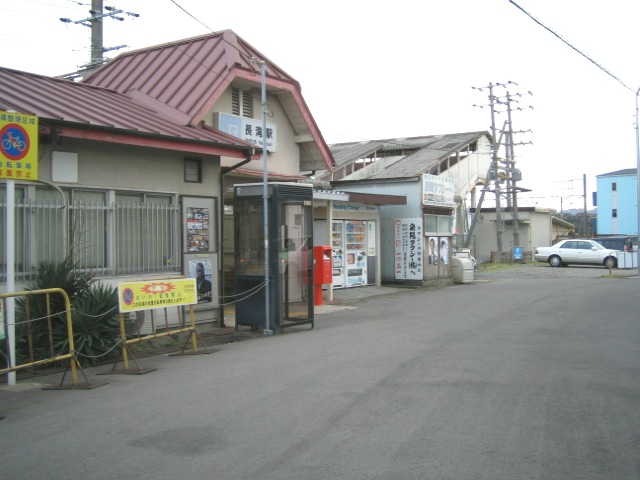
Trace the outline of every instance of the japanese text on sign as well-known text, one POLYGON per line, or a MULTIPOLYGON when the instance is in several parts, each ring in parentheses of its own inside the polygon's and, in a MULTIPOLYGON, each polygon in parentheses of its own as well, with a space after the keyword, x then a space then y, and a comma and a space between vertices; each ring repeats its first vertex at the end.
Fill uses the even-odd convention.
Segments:
POLYGON ((244 141, 261 147, 266 143, 267 152, 275 152, 277 148, 277 129, 275 124, 267 123, 265 132, 261 120, 221 113, 218 113, 218 129, 244 141))
POLYGON ((395 240, 395 279, 400 280, 421 280, 423 277, 423 251, 422 222, 420 218, 401 218, 395 220, 394 236, 395 240))
POLYGON ((32 181, 38 179, 38 118, 30 115, 0 111, 0 178, 11 180, 28 180, 32 181))
POLYGON ((423 174, 423 205, 454 207, 456 206, 455 197, 455 181, 450 178, 426 174, 423 174))
POLYGON ((184 279, 176 279, 145 282, 129 282, 118 284, 119 311, 122 313, 141 310, 145 310, 175 306, 197 304, 196 278, 186 278, 184 279))

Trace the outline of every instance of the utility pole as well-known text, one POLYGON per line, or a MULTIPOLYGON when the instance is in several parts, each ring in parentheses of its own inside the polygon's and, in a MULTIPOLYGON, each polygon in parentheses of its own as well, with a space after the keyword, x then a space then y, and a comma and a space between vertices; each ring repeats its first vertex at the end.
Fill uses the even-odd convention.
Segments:
POLYGON ((498 174, 498 153, 499 145, 496 140, 495 111, 495 103, 498 99, 493 96, 493 84, 489 82, 489 96, 491 116, 492 146, 492 174, 494 179, 495 201, 496 206, 497 250, 498 256, 503 250, 502 236, 503 232, 503 223, 501 207, 500 178, 498 174))
MULTIPOLYGON (((512 124, 512 102, 519 102, 512 97, 520 97, 524 95, 519 93, 512 95, 507 91, 506 96, 508 132, 506 136, 507 140, 507 149, 506 147, 507 159, 506 164, 508 175, 508 189, 507 194, 513 217, 513 236, 514 246, 520 246, 519 229, 518 204, 517 194, 519 189, 517 182, 521 180, 521 171, 516 168, 515 154, 514 149, 516 145, 513 138, 514 133, 526 133, 532 130, 514 132, 512 124)), ((533 142, 520 142, 519 145, 530 144, 533 142)), ((523 107, 517 107, 517 110, 523 110, 523 107)), ((530 106, 525 108, 531 109, 534 107, 530 106)), ((530 91, 526 94, 532 95, 530 91)))
POLYGON ((115 50, 126 47, 126 45, 121 45, 114 47, 105 48, 103 44, 103 18, 112 18, 119 21, 126 20, 119 14, 124 14, 133 17, 139 17, 139 14, 131 12, 126 12, 118 8, 109 6, 104 7, 103 0, 92 0, 92 9, 89 11, 90 17, 74 21, 68 18, 59 18, 64 23, 70 23, 83 25, 91 29, 90 59, 88 64, 80 67, 88 70, 94 69, 104 63, 104 53, 108 51, 115 50))
MULTIPOLYGON (((507 209, 513 211, 514 233, 514 245, 518 246, 520 242, 519 233, 517 191, 522 189, 515 184, 521 180, 521 174, 519 169, 515 168, 515 160, 513 134, 522 132, 513 132, 511 114, 513 110, 523 110, 522 107, 512 108, 512 102, 519 102, 515 97, 520 97, 527 94, 517 93, 512 95, 507 91, 506 96, 500 97, 494 95, 494 87, 505 87, 509 85, 518 85, 514 82, 510 81, 505 84, 499 83, 489 83, 488 87, 472 87, 481 91, 485 88, 489 89, 489 105, 491 114, 492 158, 488 181, 493 181, 496 206, 496 227, 498 256, 503 250, 504 214, 502 207, 502 190, 501 183, 505 181, 505 189, 507 209), (500 138, 498 141, 495 115, 503 112, 496 109, 496 105, 505 105, 508 118, 503 128, 500 132, 500 138), (506 159, 500 160, 498 153, 504 137, 505 143, 506 159)), ((476 225, 474 221, 471 228, 476 225)), ((471 237, 471 231, 467 237, 471 237)), ((480 209, 479 204, 476 211, 480 209)))
POLYGON ((586 174, 583 174, 583 199, 584 203, 583 206, 584 210, 583 221, 583 225, 584 237, 590 237, 590 229, 588 229, 588 222, 587 199, 587 185, 586 174))

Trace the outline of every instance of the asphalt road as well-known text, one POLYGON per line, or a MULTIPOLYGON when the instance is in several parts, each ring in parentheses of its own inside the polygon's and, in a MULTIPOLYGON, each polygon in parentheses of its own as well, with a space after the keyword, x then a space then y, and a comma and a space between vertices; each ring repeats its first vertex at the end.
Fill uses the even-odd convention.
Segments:
POLYGON ((355 302, 348 308, 318 316, 315 330, 306 326, 278 335, 224 345, 214 354, 179 358, 163 356, 141 359, 158 370, 143 376, 89 376, 109 384, 88 391, 0 390, 0 413, 7 416, 0 424, 0 468, 3 478, 66 479, 290 479, 448 479, 455 480, 540 479, 619 480, 640 478, 640 330, 637 276, 608 276, 606 269, 574 270, 539 267, 539 276, 528 276, 531 271, 478 272, 475 283, 427 290, 408 290, 355 302))

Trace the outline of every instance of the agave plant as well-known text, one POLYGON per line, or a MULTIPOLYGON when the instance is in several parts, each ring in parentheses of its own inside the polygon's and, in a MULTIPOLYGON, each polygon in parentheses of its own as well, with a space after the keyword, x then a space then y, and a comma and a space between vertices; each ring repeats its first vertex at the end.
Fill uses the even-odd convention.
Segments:
MULTIPOLYGON (((114 351, 120 337, 118 304, 117 299, 117 288, 100 284, 95 284, 86 295, 75 297, 72 306, 72 319, 74 348, 81 366, 89 366, 96 365, 104 361, 114 351)), ((56 344, 56 351, 69 351, 69 336, 60 332, 59 340, 56 344)))
MULTIPOLYGON (((92 274, 77 271, 70 261, 42 263, 38 269, 38 278, 26 289, 31 291, 55 288, 63 289, 69 298, 71 306, 71 318, 74 335, 74 348, 82 365, 95 365, 113 348, 117 341, 119 334, 116 288, 97 284, 92 274)), ((69 352, 66 306, 62 295, 54 293, 47 295, 35 295, 21 298, 16 301, 16 364, 23 364, 54 357, 69 352)), ((0 364, 6 364, 7 354, 3 343, 0 347, 0 364)))

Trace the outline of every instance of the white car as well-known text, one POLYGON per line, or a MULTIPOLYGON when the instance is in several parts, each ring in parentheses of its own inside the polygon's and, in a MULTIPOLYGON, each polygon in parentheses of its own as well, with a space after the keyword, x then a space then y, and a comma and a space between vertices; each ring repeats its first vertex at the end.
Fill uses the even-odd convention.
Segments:
POLYGON ((607 249, 595 241, 586 239, 567 239, 559 242, 549 247, 536 247, 534 254, 534 260, 541 262, 548 262, 550 266, 555 267, 565 266, 571 264, 602 265, 607 268, 616 268, 617 264, 616 250, 607 249))

